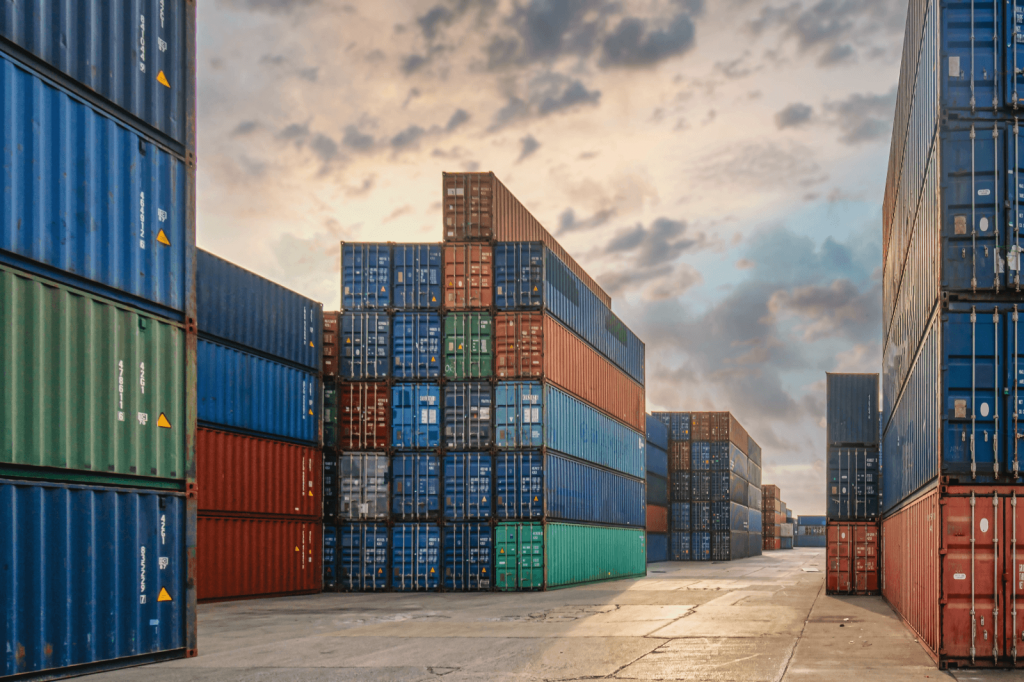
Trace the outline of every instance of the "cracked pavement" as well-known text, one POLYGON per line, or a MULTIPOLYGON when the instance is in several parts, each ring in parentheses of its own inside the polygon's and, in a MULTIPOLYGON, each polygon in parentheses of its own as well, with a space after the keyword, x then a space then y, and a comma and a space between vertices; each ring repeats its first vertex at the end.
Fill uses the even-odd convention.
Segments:
POLYGON ((953 679, 940 671, 880 597, 829 597, 824 594, 824 549, 795 549, 728 563, 666 563, 649 565, 647 577, 539 593, 417 594, 330 594, 204 605, 199 609, 199 657, 103 674, 98 679, 180 682, 186 680, 254 680, 307 682, 333 680, 507 680, 511 681, 628 680, 695 680, 713 682, 904 681, 953 679))

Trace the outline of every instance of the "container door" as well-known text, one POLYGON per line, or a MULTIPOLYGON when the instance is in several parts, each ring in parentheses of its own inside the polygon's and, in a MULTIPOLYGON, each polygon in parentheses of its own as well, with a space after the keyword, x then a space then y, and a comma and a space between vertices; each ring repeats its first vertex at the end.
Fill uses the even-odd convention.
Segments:
POLYGON ((518 567, 519 559, 519 545, 518 541, 520 525, 512 523, 497 524, 495 532, 496 578, 497 587, 501 591, 517 591, 519 587, 518 567))
POLYGON ((1008 420, 1005 430, 1007 436, 1003 447, 1005 452, 1007 475, 1020 480, 1019 476, 1024 470, 1024 453, 1021 448, 1024 437, 1024 341, 1019 340, 1024 328, 1024 310, 1019 310, 1015 304, 1005 315, 1005 326, 1008 354, 1005 358, 1004 382, 1008 392, 1006 403, 1008 420))
POLYGON ((1024 3, 1020 0, 1010 0, 1004 3, 1004 14, 1002 21, 1003 33, 1005 37, 1003 58, 1005 62, 1000 71, 1004 78, 1004 89, 1003 98, 1006 106, 1012 109, 1016 112, 1019 102, 1024 101, 1024 3))
POLYGON ((1002 505, 1007 501, 999 495, 976 496, 944 497, 940 503, 942 542, 941 576, 942 592, 941 640, 944 657, 973 660, 998 656, 1002 647, 1000 640, 1004 627, 999 621, 1001 581, 997 539, 1001 532, 1002 505))
POLYGON ((1019 653, 1024 658, 1024 496, 1017 496, 1015 491, 1008 497, 1003 498, 1001 503, 1004 513, 1002 550, 1004 561, 1002 583, 1004 591, 1003 606, 1004 621, 1003 630, 1005 641, 1002 645, 1003 654, 1016 661, 1019 653))
POLYGON ((544 560, 544 527, 539 523, 523 524, 520 536, 521 547, 520 560, 520 590, 538 590, 543 588, 545 571, 544 560))

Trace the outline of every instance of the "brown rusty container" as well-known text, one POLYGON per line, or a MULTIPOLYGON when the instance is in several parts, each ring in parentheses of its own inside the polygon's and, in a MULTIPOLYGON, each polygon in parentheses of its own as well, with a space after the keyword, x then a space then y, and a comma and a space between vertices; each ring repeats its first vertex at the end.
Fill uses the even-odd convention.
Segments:
POLYGON ((763 551, 773 551, 781 549, 781 539, 774 536, 767 536, 763 538, 763 551))
POLYGON ((691 471, 691 450, 689 441, 670 441, 669 446, 669 467, 670 471, 691 471))
POLYGON ((693 412, 691 415, 691 441, 708 441, 712 440, 711 434, 712 432, 712 424, 711 417, 713 413, 703 412, 693 412))
POLYGON ((325 312, 323 324, 322 361, 322 371, 324 376, 337 376, 339 363, 339 350, 340 312, 325 312))
POLYGON ((729 441, 746 454, 749 448, 749 438, 747 432, 733 415, 729 412, 709 412, 707 413, 695 413, 697 426, 696 430, 699 436, 707 436, 706 438, 694 436, 692 440, 729 441))
POLYGON ((664 533, 668 532, 668 510, 666 507, 651 505, 647 505, 647 515, 646 530, 649 532, 660 533, 664 533))
POLYGON ((550 315, 539 312, 511 312, 498 314, 495 319, 494 338, 496 375, 500 380, 517 379, 547 380, 608 415, 639 431, 645 431, 645 393, 643 388, 550 315))
POLYGON ((491 172, 444 173, 442 195, 444 218, 444 240, 454 242, 476 241, 499 242, 542 242, 558 256, 605 305, 611 308, 611 298, 491 172))
POLYGON ((446 310, 483 310, 491 308, 493 304, 493 248, 490 244, 474 243, 445 243, 443 254, 444 306, 446 310))
POLYGON ((337 386, 338 404, 338 429, 337 448, 341 451, 357 451, 361 452, 386 449, 390 445, 391 397, 390 389, 386 384, 371 382, 359 382, 357 383, 342 383, 337 386))
POLYGON ((877 522, 837 522, 829 521, 826 529, 827 541, 826 594, 859 595, 878 594, 880 589, 879 570, 879 526, 877 522))
POLYGON ((762 487, 762 492, 763 500, 781 500, 781 492, 779 487, 775 485, 765 484, 762 487))

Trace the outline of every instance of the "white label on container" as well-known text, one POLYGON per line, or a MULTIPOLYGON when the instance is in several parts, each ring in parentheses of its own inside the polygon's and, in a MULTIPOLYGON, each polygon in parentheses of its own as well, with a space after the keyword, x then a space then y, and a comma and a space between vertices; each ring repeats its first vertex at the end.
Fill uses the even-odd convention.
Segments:
MULTIPOLYGON (((991 193, 991 189, 978 189, 978 196, 989 196, 991 193)), ((987 225, 987 218, 982 218, 982 222, 987 225)))
POLYGON ((145 391, 145 365, 142 361, 139 366, 139 383, 142 395, 144 395, 145 391))
POLYGON ((169 557, 159 557, 158 561, 160 570, 166 569, 169 564, 169 557))
POLYGON ((539 423, 541 419, 540 418, 540 408, 536 407, 531 409, 531 423, 539 423))
POLYGON ((429 410, 429 424, 433 425, 437 423, 437 410, 429 410))
POLYGON ((979 408, 979 412, 982 417, 987 417, 989 413, 990 409, 988 402, 982 402, 979 408))
POLYGON ((480 420, 486 420, 490 418, 490 407, 481 407, 480 410, 480 420))
POLYGON ((137 415, 138 422, 140 426, 145 426, 148 422, 148 413, 138 412, 137 415))
POLYGON ((368 503, 362 503, 358 505, 360 514, 368 514, 368 503))
POLYGON ((955 581, 956 580, 965 580, 967 576, 963 573, 955 573, 953 577, 955 581))
POLYGON ((150 619, 149 624, 151 626, 158 626, 159 624, 159 620, 157 619, 150 619))
POLYGON ((982 518, 980 521, 979 526, 982 533, 987 532, 989 527, 989 522, 987 518, 982 518))
POLYGON ((949 77, 954 78, 959 78, 961 73, 960 70, 960 60, 959 56, 949 56, 949 77))
POLYGON ((145 546, 140 546, 140 604, 146 604, 146 599, 145 591, 146 589, 146 550, 145 546))
POLYGON ((144 192, 140 192, 140 206, 139 210, 140 226, 139 238, 140 240, 140 249, 145 249, 145 197, 144 192))

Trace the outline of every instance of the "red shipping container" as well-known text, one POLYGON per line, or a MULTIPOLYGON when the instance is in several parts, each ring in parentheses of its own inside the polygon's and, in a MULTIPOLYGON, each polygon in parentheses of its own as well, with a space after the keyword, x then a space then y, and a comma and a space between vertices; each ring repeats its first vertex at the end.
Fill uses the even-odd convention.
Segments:
POLYGON ((489 309, 493 304, 493 248, 486 244, 457 244, 449 243, 444 245, 444 266, 445 310, 472 310, 489 309))
POLYGON ((1018 642, 1024 642, 1024 608, 1017 608, 1018 600, 1024 605, 1024 551, 1018 547, 1018 528, 1024 531, 1024 504, 1015 493, 1022 487, 946 486, 934 489, 882 521, 883 573, 882 594, 942 669, 961 667, 1024 667, 1024 654, 1017 663, 1018 642))
POLYGON ((306 594, 320 592, 322 583, 322 524, 316 521, 199 516, 197 529, 198 539, 196 557, 198 568, 197 588, 199 601, 214 601, 294 594, 306 594))
POLYGON ((542 242, 559 257, 604 304, 611 309, 611 298, 491 172, 443 173, 442 201, 444 208, 444 241, 542 242))
POLYGON ((339 344, 340 312, 325 312, 323 321, 322 370, 324 376, 337 376, 340 358, 339 353, 340 348, 339 344))
POLYGON ((601 411, 639 431, 646 429, 644 388, 612 364, 584 341, 558 322, 554 317, 540 312, 511 312, 497 314, 494 328, 496 373, 499 379, 546 379, 601 411))
POLYGON ((693 412, 691 415, 691 440, 696 441, 710 441, 712 428, 711 421, 711 417, 712 413, 704 412, 693 412))
POLYGON ((369 382, 360 383, 342 383, 336 387, 338 399, 338 449, 348 451, 369 451, 386 449, 390 443, 390 390, 386 384, 369 382))
POLYGON ((877 522, 841 522, 829 521, 827 527, 826 594, 878 594, 880 588, 879 573, 879 527, 877 522))
POLYGON ((646 529, 648 532, 661 533, 668 533, 668 508, 660 506, 647 505, 646 518, 646 529))
POLYGON ((764 500, 779 500, 781 497, 781 492, 779 487, 771 484, 764 484, 762 487, 762 495, 764 500))
POLYGON ((763 542, 763 550, 768 551, 781 550, 781 539, 773 536, 774 537, 764 537, 763 542))
POLYGON ((669 467, 670 471, 690 471, 691 467, 691 449, 689 441, 669 441, 669 467))
POLYGON ((196 451, 199 513, 206 513, 301 517, 315 519, 322 516, 322 453, 317 449, 283 442, 203 428, 198 428, 196 451))

